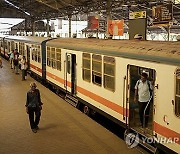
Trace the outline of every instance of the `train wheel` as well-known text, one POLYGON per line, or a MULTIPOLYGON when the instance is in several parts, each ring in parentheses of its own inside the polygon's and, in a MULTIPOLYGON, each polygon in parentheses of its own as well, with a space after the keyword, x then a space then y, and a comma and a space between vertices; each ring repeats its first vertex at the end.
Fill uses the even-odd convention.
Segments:
POLYGON ((85 105, 83 108, 83 113, 89 116, 90 112, 90 108, 89 107, 85 105))

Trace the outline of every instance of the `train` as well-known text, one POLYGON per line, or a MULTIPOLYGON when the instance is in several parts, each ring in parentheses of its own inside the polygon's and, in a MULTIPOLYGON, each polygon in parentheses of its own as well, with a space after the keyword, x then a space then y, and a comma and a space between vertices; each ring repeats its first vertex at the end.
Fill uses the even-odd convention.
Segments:
POLYGON ((180 42, 171 42, 131 40, 106 40, 90 38, 79 39, 77 38, 51 38, 27 36, 0 36, 0 54, 8 60, 8 53, 12 50, 17 49, 20 54, 25 55, 28 63, 28 70, 31 75, 39 79, 44 85, 53 87, 57 94, 63 95, 65 99, 71 104, 80 109, 87 115, 92 114, 99 113, 120 125, 126 129, 125 136, 129 133, 139 134, 140 143, 152 152, 156 152, 160 150, 172 153, 180 153, 180 42), (138 105, 133 101, 134 95, 134 87, 142 72, 148 73, 148 80, 153 84, 153 96, 152 101, 148 104, 150 108, 148 127, 143 129, 139 124, 138 105), (152 143, 142 142, 146 140, 153 139, 152 143))

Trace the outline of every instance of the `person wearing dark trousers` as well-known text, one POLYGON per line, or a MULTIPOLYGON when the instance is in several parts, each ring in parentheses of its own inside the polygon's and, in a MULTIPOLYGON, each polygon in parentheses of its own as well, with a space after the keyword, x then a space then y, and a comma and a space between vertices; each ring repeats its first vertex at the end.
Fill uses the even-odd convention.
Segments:
POLYGON ((146 105, 148 104, 151 98, 153 87, 152 89, 152 85, 150 81, 148 80, 147 79, 148 76, 147 73, 142 73, 141 75, 141 79, 137 81, 136 85, 135 86, 135 92, 134 101, 136 104, 137 100, 137 95, 138 97, 139 114, 140 118, 141 126, 144 127, 143 125, 144 123, 145 124, 145 127, 148 127, 148 123, 150 107, 150 103, 148 106, 146 105), (145 115, 145 122, 144 120, 144 112, 145 108, 146 108, 145 115), (143 124, 143 122, 143 120, 144 122, 143 124), (146 107, 147 106, 147 109, 146 107))
POLYGON ((19 61, 18 59, 19 55, 18 51, 19 50, 15 49, 13 62, 16 75, 17 74, 19 74, 18 71, 19 67, 18 69, 19 61))
POLYGON ((42 105, 43 103, 41 101, 40 93, 38 89, 35 88, 37 87, 35 82, 33 82, 30 84, 30 88, 31 88, 27 93, 26 107, 26 112, 28 113, 29 117, 30 126, 32 130, 32 132, 36 133, 39 128, 38 125, 40 120, 42 105))
POLYGON ((22 81, 26 80, 25 79, 26 73, 26 59, 24 55, 20 62, 21 66, 22 76, 22 81))

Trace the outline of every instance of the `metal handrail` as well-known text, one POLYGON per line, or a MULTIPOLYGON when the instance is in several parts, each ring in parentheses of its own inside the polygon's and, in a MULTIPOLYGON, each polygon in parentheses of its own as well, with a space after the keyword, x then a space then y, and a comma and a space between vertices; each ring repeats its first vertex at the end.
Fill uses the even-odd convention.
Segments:
POLYGON ((125 88, 126 76, 125 76, 123 80, 123 120, 125 120, 125 113, 124 109, 125 107, 125 99, 126 101, 125 96, 125 88))
POLYGON ((147 109, 147 108, 149 105, 153 95, 151 95, 149 100, 144 110, 143 117, 143 128, 145 128, 145 117, 146 117, 145 113, 147 109))

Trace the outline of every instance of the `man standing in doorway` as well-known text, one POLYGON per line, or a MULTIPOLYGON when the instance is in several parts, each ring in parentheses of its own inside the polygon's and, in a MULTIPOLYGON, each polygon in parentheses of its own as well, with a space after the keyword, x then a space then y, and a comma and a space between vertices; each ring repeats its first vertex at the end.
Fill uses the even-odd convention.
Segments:
MULTIPOLYGON (((142 73, 141 75, 141 79, 137 81, 136 85, 135 86, 135 91, 134 102, 137 102, 137 95, 138 97, 139 113, 141 125, 143 128, 143 119, 144 111, 147 105, 151 100, 149 99, 152 99, 152 90, 153 90, 151 82, 147 80, 148 75, 146 74, 148 73, 142 73)), ((146 110, 145 115, 145 121, 144 123, 146 128, 148 125, 148 121, 150 108, 150 104, 149 104, 146 110)))

